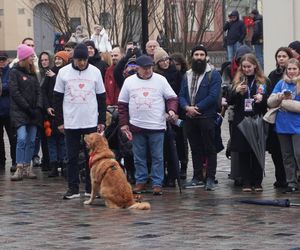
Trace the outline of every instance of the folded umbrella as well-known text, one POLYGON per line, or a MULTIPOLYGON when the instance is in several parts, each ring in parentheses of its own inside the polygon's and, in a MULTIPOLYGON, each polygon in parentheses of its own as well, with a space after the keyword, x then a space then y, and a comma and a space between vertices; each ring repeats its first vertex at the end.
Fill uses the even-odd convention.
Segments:
POLYGON ((253 117, 245 117, 238 125, 238 127, 245 137, 253 151, 262 169, 264 169, 265 163, 265 150, 266 146, 267 130, 267 126, 264 122, 261 116, 255 116, 253 117))
POLYGON ((284 207, 296 206, 300 206, 300 204, 298 203, 291 203, 289 199, 285 199, 267 200, 262 200, 253 199, 249 200, 241 200, 240 202, 248 204, 263 205, 275 206, 284 207))

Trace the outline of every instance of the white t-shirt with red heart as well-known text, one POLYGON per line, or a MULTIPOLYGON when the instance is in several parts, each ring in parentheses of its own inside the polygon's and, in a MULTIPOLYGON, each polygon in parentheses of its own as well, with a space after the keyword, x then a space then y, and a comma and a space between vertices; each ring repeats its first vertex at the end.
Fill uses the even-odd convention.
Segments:
POLYGON ((166 105, 165 101, 171 98, 175 98, 177 97, 175 93, 169 84, 166 78, 154 72, 150 79, 144 80, 140 78, 135 75, 129 77, 125 80, 120 93, 118 101, 129 104, 129 122, 133 125, 141 128, 153 130, 157 130, 166 129, 166 105))
POLYGON ((98 105, 96 97, 96 94, 101 94, 105 92, 105 88, 103 82, 102 76, 100 70, 92 65, 89 65, 86 69, 82 71, 76 70, 72 67, 72 64, 68 64, 68 65, 60 69, 56 79, 54 90, 60 93, 64 93, 63 108, 64 128, 69 129, 75 129, 96 127, 98 122, 98 105))

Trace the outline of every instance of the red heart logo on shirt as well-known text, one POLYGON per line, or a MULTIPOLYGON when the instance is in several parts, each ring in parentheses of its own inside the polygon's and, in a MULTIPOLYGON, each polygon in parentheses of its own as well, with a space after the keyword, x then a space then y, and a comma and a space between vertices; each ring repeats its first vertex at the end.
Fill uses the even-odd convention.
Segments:
POLYGON ((81 89, 86 85, 84 83, 80 83, 79 86, 80 90, 81 89))
POLYGON ((143 94, 146 98, 149 94, 149 92, 143 92, 143 94))

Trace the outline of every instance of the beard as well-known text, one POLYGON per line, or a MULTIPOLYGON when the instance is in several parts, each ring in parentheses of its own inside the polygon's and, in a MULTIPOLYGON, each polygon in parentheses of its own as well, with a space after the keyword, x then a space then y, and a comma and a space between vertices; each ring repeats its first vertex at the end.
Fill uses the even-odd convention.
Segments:
POLYGON ((206 69, 207 64, 206 60, 200 60, 202 59, 194 60, 193 58, 192 63, 192 71, 195 73, 200 75, 204 73, 206 69))

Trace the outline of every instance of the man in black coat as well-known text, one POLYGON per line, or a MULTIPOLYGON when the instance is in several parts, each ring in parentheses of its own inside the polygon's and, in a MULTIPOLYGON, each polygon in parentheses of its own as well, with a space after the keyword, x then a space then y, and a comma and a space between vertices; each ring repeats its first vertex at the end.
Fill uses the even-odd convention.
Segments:
POLYGON ((236 52, 237 48, 241 46, 246 35, 246 28, 244 23, 239 18, 239 13, 236 9, 228 15, 229 19, 225 24, 223 28, 224 32, 228 31, 227 32, 226 42, 227 46, 227 51, 228 61, 232 61, 232 59, 236 52))
POLYGON ((263 18, 255 8, 253 11, 252 9, 251 15, 253 19, 254 23, 253 34, 251 42, 252 46, 253 45, 255 52, 255 54, 262 68, 264 67, 263 58, 263 18))

